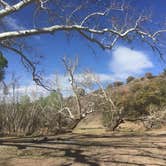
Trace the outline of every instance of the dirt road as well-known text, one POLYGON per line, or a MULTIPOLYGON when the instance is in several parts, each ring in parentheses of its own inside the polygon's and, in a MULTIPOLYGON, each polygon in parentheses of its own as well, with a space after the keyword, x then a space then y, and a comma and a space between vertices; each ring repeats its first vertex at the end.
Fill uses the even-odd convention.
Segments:
POLYGON ((3 138, 0 139, 0 166, 86 166, 84 165, 91 166, 144 166, 142 165, 151 166, 166 166, 166 134, 159 133, 157 134, 146 134, 120 133, 113 134, 109 134, 101 135, 90 135, 72 134, 68 134, 56 136, 51 136, 47 139, 35 138, 3 138))

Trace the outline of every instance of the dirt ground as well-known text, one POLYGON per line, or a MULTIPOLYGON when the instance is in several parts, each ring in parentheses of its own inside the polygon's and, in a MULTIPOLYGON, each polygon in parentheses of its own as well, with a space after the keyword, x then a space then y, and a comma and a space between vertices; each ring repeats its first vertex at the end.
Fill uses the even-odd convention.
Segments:
POLYGON ((21 138, 7 137, 9 138, 0 138, 0 166, 129 166, 166 166, 166 131, 157 131, 159 132, 146 133, 142 134, 130 133, 110 133, 99 135, 74 134, 70 133, 56 136, 49 136, 48 139, 27 137, 21 138))

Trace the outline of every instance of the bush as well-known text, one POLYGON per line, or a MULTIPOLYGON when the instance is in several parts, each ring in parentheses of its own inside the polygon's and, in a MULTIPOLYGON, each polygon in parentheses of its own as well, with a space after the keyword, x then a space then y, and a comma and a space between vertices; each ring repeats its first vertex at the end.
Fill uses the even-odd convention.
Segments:
POLYGON ((121 93, 121 91, 114 91, 113 97, 114 101, 114 103, 120 107, 124 107, 125 117, 130 118, 137 118, 141 116, 145 116, 149 114, 148 112, 149 106, 150 105, 154 105, 160 108, 164 106, 166 106, 166 80, 160 77, 156 79, 152 80, 154 81, 136 82, 132 82, 134 83, 129 86, 129 91, 128 89, 127 93, 121 93))
POLYGON ((154 78, 153 77, 152 73, 149 72, 145 74, 145 78, 150 79, 154 78))
POLYGON ((110 111, 104 111, 103 114, 103 122, 104 126, 108 128, 109 130, 114 131, 119 125, 120 124, 123 122, 123 117, 122 112, 121 110, 117 110, 113 111, 109 110, 110 111))
POLYGON ((128 83, 134 80, 135 78, 133 76, 129 76, 126 80, 127 84, 128 83))
POLYGON ((119 81, 117 81, 113 83, 114 87, 117 87, 123 85, 123 82, 119 81))
POLYGON ((106 89, 112 89, 113 87, 112 83, 111 85, 110 83, 109 86, 108 84, 106 89))
POLYGON ((86 94, 84 89, 82 88, 78 88, 77 93, 79 96, 85 96, 85 94, 86 94))
POLYGON ((140 80, 142 81, 146 78, 143 77, 141 77, 140 80))
POLYGON ((21 97, 19 103, 14 103, 16 102, 10 103, 0 103, 0 133, 11 135, 21 135, 40 134, 44 134, 40 131, 45 128, 47 128, 48 129, 46 134, 53 133, 61 132, 62 130, 67 129, 69 125, 68 124, 72 121, 68 119, 68 115, 67 112, 60 113, 61 107, 63 106, 60 100, 64 100, 62 99, 64 98, 61 99, 61 95, 54 92, 49 94, 50 95, 46 97, 42 97, 35 101, 30 101, 30 98, 26 95, 21 97))
POLYGON ((166 125, 166 107, 160 107, 153 105, 149 105, 148 110, 149 115, 147 116, 145 121, 144 122, 144 126, 148 129, 155 129, 160 128, 165 125, 166 125))
POLYGON ((132 93, 133 92, 134 93, 142 88, 142 85, 141 84, 137 82, 138 83, 136 83, 132 85, 131 85, 130 89, 132 93))
POLYGON ((8 62, 0 50, 0 80, 1 82, 4 78, 5 74, 5 68, 9 67, 8 66, 8 62))
POLYGON ((163 75, 166 76, 166 67, 163 71, 163 75))

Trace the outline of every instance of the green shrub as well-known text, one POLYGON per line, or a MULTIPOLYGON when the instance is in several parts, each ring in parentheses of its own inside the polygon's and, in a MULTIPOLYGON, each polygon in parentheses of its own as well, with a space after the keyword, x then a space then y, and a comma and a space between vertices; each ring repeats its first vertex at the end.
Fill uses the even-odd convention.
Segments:
POLYGON ((119 81, 117 81, 113 83, 114 87, 117 87, 123 85, 123 82, 119 81))
POLYGON ((130 89, 132 93, 134 93, 142 88, 142 85, 138 82, 130 86, 130 89))
POLYGON ((113 95, 114 102, 119 106, 117 107, 124 107, 125 117, 130 118, 138 118, 139 116, 143 116, 148 115, 149 104, 150 105, 154 105, 160 108, 161 107, 166 106, 166 80, 162 78, 156 78, 158 79, 153 79, 153 81, 137 82, 135 83, 134 81, 129 87, 129 91, 126 93, 122 93, 119 91, 115 91, 113 95))
POLYGON ((113 84, 109 84, 109 86, 108 84, 106 89, 112 89, 113 88, 113 84))
POLYGON ((4 56, 3 55, 1 51, 0 53, 0 80, 1 82, 4 78, 5 72, 5 68, 9 67, 8 66, 8 62, 4 56))
POLYGON ((150 79, 151 79, 155 76, 151 75, 153 74, 149 72, 145 74, 145 78, 150 79))
POLYGON ((122 119, 123 116, 121 110, 119 109, 120 110, 110 111, 112 110, 106 111, 104 111, 103 114, 102 119, 103 117, 103 125, 109 129, 109 130, 114 131, 119 125, 123 120, 122 121, 123 117, 122 119))
POLYGON ((166 76, 166 67, 163 71, 163 75, 166 76))
POLYGON ((127 84, 128 83, 134 80, 135 78, 133 76, 129 76, 126 80, 127 84))

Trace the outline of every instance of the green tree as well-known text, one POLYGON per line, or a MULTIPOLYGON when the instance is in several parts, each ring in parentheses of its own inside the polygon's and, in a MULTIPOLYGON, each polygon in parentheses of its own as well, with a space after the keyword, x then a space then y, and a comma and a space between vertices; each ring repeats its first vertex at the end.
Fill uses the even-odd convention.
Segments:
POLYGON ((8 67, 8 62, 4 56, 3 55, 1 51, 0 54, 0 80, 1 82, 4 78, 5 74, 5 68, 8 67))
POLYGON ((166 76, 166 67, 163 71, 163 75, 166 76))
POLYGON ((145 78, 150 79, 152 79, 154 76, 153 77, 152 73, 148 72, 145 74, 145 78))
POLYGON ((118 81, 116 81, 113 83, 114 87, 118 87, 124 84, 122 83, 124 82, 118 81))
POLYGON ((126 80, 127 84, 128 83, 134 80, 135 78, 133 76, 129 76, 126 80))

